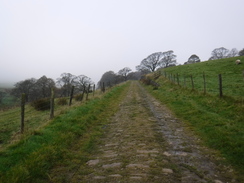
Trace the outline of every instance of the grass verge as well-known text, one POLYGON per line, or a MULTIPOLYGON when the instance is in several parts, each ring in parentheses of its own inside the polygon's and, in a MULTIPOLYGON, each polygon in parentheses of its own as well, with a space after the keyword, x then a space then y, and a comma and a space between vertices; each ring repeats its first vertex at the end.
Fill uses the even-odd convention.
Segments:
MULTIPOLYGON (((17 106, 10 109, 0 110, 0 151, 5 149, 5 148, 11 144, 15 143, 20 140, 22 136, 20 132, 20 117, 21 110, 20 106, 17 106)), ((40 111, 41 110, 36 110, 32 107, 30 103, 25 104, 25 119, 24 130, 25 136, 31 135, 35 130, 47 125, 50 121, 50 110, 40 111)), ((64 104, 64 103, 60 104, 59 101, 62 99, 67 102, 68 98, 64 98, 59 98, 55 99, 55 103, 54 116, 58 116, 65 113, 70 110, 77 107, 78 106, 85 105, 87 101, 85 99, 82 101, 78 101, 74 99, 71 106, 67 105, 69 103, 64 104)), ((96 91, 94 95, 89 95, 89 100, 92 100, 96 98, 99 98, 104 95, 100 92, 102 91, 96 91)))
POLYGON ((239 103, 235 103, 236 101, 228 97, 220 98, 216 96, 206 95, 199 92, 183 88, 175 84, 173 84, 163 77, 160 77, 157 82, 159 82, 161 86, 158 90, 153 90, 153 86, 148 86, 146 87, 149 92, 159 100, 168 106, 176 115, 178 117, 193 127, 194 131, 200 136, 205 144, 211 148, 218 150, 221 154, 230 164, 234 166, 237 171, 242 175, 244 174, 244 122, 244 116, 243 112, 244 110, 244 106, 239 103))
POLYGON ((83 143, 83 147, 84 151, 88 151, 92 146, 92 138, 95 138, 95 135, 91 136, 88 134, 97 134, 96 130, 117 110, 118 104, 122 94, 128 86, 128 83, 114 88, 102 97, 88 101, 86 105, 83 105, 71 110, 64 114, 56 117, 50 124, 39 130, 34 131, 32 136, 24 138, 14 145, 1 152, 0 153, 0 182, 46 182, 50 179, 49 172, 56 163, 62 161, 66 156, 71 146, 77 142, 81 137, 90 136, 87 141, 83 143))

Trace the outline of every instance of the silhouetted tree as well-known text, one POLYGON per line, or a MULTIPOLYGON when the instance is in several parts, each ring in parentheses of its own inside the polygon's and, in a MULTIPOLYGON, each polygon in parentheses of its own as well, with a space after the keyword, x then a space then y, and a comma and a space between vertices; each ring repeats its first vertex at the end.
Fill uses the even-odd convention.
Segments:
POLYGON ((76 84, 76 76, 69 73, 65 73, 61 74, 61 77, 57 79, 57 83, 60 87, 61 85, 62 92, 61 96, 69 96, 71 92, 72 86, 75 86, 76 84))
POLYGON ((227 56, 228 58, 233 57, 235 57, 239 55, 239 53, 237 49, 235 48, 234 48, 230 50, 227 56))
POLYGON ((36 98, 43 98, 50 97, 51 95, 51 89, 55 87, 55 81, 54 83, 53 79, 49 78, 48 79, 45 75, 43 76, 36 81, 35 86, 35 90, 37 90, 37 93, 38 97, 36 98))
POLYGON ((162 53, 162 57, 160 61, 160 63, 161 67, 166 68, 166 67, 175 66, 176 64, 176 55, 174 55, 172 50, 168 51, 162 53))
POLYGON ((221 48, 217 48, 213 50, 211 54, 212 56, 211 55, 210 60, 220 59, 225 58, 227 58, 229 51, 229 50, 223 47, 219 47, 221 48))
POLYGON ((140 65, 136 67, 137 70, 142 71, 147 71, 154 72, 159 66, 160 68, 161 63, 160 62, 163 56, 163 53, 161 52, 158 52, 154 53, 150 55, 146 58, 142 60, 140 65))
POLYGON ((196 55, 194 54, 190 56, 187 62, 183 63, 186 64, 190 64, 200 62, 200 58, 196 55))
POLYGON ((112 71, 108 71, 104 73, 101 78, 98 84, 98 87, 99 89, 102 85, 103 82, 105 85, 105 87, 110 85, 111 86, 115 85, 116 83, 117 85, 117 75, 112 71))
POLYGON ((13 86, 16 86, 12 89, 11 94, 17 98, 19 98, 23 92, 26 96, 26 102, 29 102, 42 98, 50 97, 51 93, 51 88, 55 87, 55 82, 50 78, 45 77, 47 76, 43 76, 37 80, 35 78, 27 79, 23 81, 18 82, 13 86))
POLYGON ((91 79, 91 78, 88 77, 84 75, 80 75, 78 76, 77 76, 75 80, 76 80, 76 85, 78 89, 79 87, 79 91, 83 91, 83 90, 88 88, 89 84, 90 86, 94 84, 91 79))
POLYGON ((242 56, 244 56, 244 47, 240 52, 239 50, 239 55, 242 56))
POLYGON ((18 82, 14 85, 15 87, 14 89, 13 87, 11 94, 16 97, 19 98, 23 92, 24 93, 25 93, 26 98, 26 102, 32 101, 36 99, 36 95, 35 84, 37 80, 34 78, 30 78, 32 79, 27 79, 23 81, 18 82))
POLYGON ((239 55, 237 54, 239 54, 237 49, 235 48, 231 49, 230 51, 227 49, 223 47, 219 47, 221 48, 217 48, 212 51, 211 55, 212 55, 209 59, 209 60, 213 60, 225 58, 235 57, 239 55))
POLYGON ((118 75, 119 75, 123 77, 125 81, 127 80, 127 76, 132 70, 128 67, 126 67, 118 71, 118 75))
POLYGON ((136 66, 136 70, 142 74, 143 75, 145 75, 151 72, 149 69, 141 65, 137 65, 139 66, 136 66))
POLYGON ((142 76, 143 74, 139 71, 135 72, 130 72, 127 77, 128 80, 139 80, 142 76))

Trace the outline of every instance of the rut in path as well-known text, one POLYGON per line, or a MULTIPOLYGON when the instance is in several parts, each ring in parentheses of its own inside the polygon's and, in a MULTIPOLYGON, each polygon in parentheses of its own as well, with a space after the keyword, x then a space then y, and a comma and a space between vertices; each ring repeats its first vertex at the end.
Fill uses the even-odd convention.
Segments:
POLYGON ((111 120, 111 123, 105 127, 105 134, 98 144, 98 151, 94 152, 90 161, 88 161, 86 166, 87 174, 81 174, 79 170, 72 176, 70 182, 133 182, 148 183, 152 182, 165 183, 174 183, 181 182, 185 183, 210 182, 218 183, 227 182, 235 182, 229 169, 219 165, 215 165, 212 153, 209 149, 200 146, 197 139, 180 121, 173 117, 167 109, 147 93, 143 87, 137 82, 131 82, 130 88, 127 95, 120 105, 120 109, 111 120))

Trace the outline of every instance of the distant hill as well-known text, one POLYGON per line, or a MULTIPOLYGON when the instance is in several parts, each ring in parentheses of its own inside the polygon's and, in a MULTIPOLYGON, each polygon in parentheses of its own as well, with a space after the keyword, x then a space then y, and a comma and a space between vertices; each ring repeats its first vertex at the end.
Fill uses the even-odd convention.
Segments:
POLYGON ((0 89, 1 89, 5 88, 3 89, 9 88, 13 88, 14 87, 14 83, 6 83, 0 82, 0 89))

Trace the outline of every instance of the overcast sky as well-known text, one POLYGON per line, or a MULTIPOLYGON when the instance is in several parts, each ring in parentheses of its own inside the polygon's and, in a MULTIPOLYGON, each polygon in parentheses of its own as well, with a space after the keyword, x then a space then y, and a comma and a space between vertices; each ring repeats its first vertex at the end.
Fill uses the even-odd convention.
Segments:
POLYGON ((34 77, 37 79, 44 75, 55 80, 64 72, 76 75, 85 75, 91 78, 94 82, 98 82, 104 72, 112 70, 117 73, 121 68, 130 67, 134 72, 136 67, 146 57, 155 52, 173 50, 179 64, 183 64, 193 54, 198 55, 202 61, 208 60, 213 49, 223 47, 229 49, 236 48, 240 50, 244 48, 244 0, 0 0, 0 82, 16 82, 34 77))

